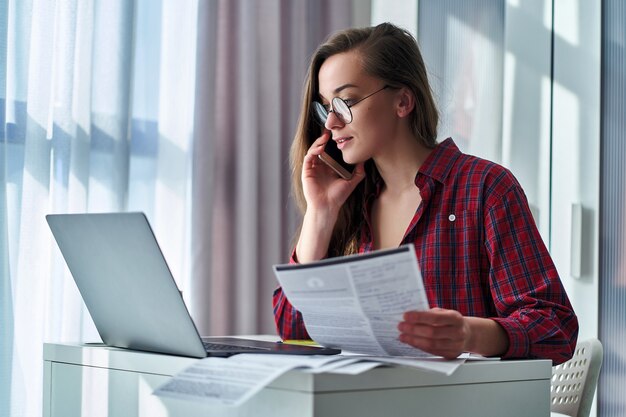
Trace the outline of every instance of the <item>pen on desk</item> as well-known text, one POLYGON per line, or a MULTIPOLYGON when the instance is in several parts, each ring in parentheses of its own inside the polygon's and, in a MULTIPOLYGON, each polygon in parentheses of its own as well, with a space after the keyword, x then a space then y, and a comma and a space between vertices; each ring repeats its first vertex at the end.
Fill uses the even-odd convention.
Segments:
POLYGON ((282 343, 287 344, 297 345, 312 346, 318 345, 315 341, 311 340, 300 340, 286 339, 288 340, 283 340, 282 343))

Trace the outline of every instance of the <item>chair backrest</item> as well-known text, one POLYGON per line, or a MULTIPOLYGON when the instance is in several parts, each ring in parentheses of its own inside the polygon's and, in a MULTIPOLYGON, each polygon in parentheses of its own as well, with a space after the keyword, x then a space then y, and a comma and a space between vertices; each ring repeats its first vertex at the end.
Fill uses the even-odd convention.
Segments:
POLYGON ((551 386, 551 411, 574 417, 588 417, 592 404, 600 370, 602 364, 603 352, 602 344, 596 339, 587 339, 578 343, 573 356, 569 361, 553 367, 551 386))

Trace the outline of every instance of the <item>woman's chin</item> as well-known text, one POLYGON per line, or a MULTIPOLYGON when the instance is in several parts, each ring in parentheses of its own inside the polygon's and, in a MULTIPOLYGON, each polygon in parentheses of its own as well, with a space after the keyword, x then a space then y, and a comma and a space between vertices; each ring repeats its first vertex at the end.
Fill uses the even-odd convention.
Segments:
POLYGON ((346 163, 354 165, 359 164, 357 163, 362 162, 360 158, 357 156, 350 153, 342 153, 342 158, 346 163))

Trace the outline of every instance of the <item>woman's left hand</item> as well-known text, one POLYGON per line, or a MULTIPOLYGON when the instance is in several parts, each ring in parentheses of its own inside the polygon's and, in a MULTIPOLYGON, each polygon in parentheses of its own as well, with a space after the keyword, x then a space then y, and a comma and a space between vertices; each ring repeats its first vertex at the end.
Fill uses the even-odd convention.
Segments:
POLYGON ((438 308, 434 308, 424 311, 410 311, 403 314, 403 321, 398 326, 400 333, 400 341, 408 344, 429 353, 451 359, 468 350, 471 337, 471 328, 465 317, 458 311, 438 308))

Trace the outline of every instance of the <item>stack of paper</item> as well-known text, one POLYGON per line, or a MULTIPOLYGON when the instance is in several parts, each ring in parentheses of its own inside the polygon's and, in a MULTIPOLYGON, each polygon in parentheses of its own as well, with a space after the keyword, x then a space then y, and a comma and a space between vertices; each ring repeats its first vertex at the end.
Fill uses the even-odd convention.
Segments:
POLYGON ((227 358, 204 358, 171 379, 155 391, 155 395, 198 401, 205 403, 236 406, 241 404, 287 371, 294 369, 302 369, 306 372, 315 373, 335 373, 355 375, 385 364, 401 365, 430 370, 450 375, 466 358, 460 358, 451 361, 440 358, 423 358, 375 357, 358 355, 312 356, 289 355, 240 354, 227 358))

